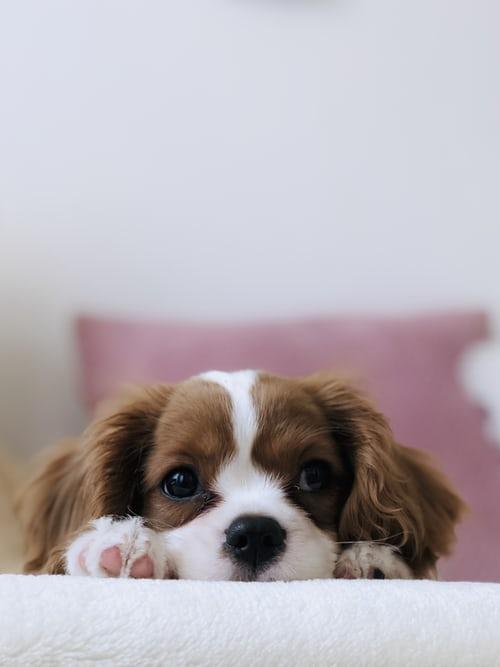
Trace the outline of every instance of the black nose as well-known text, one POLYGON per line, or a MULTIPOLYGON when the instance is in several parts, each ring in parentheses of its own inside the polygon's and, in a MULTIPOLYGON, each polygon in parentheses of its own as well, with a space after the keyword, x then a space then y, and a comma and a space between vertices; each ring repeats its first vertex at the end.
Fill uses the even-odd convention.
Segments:
POLYGON ((262 516, 240 516, 229 527, 226 532, 226 546, 234 558, 256 570, 273 559, 284 549, 286 533, 277 521, 270 517, 262 516))

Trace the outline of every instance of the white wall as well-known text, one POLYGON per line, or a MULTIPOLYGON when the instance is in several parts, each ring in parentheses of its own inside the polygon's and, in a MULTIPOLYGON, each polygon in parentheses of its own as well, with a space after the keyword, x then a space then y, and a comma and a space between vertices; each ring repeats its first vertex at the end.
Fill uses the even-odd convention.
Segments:
POLYGON ((500 132, 500 3, 496 0, 181 0, 17 0, 0 4, 0 223, 1 227, 0 436, 26 451, 80 426, 83 419, 76 392, 76 371, 71 338, 71 317, 79 310, 195 318, 233 318, 347 311, 395 311, 458 306, 486 305, 500 320, 499 218, 500 132))

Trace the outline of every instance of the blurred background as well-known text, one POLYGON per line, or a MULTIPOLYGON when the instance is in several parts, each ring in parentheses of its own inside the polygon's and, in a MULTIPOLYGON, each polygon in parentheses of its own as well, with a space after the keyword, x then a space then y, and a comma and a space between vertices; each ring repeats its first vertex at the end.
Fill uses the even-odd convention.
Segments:
MULTIPOLYGON (((87 418, 82 397, 81 361, 75 336, 75 317, 81 314, 167 321, 234 323, 345 315, 401 317, 431 312, 484 312, 492 339, 500 326, 500 78, 500 4, 494 0, 420 0, 416 2, 353 0, 72 0, 0 2, 0 380, 0 442, 20 460, 61 436, 80 431, 87 418)), ((483 377, 499 392, 488 362, 483 377)))

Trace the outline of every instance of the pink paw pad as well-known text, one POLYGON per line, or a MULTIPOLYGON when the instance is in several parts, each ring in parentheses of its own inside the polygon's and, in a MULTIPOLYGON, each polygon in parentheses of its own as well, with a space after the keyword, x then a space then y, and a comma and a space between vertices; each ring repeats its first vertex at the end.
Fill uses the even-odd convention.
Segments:
POLYGON ((154 567, 152 559, 147 555, 143 555, 133 564, 130 572, 130 576, 134 578, 153 578, 154 574, 154 567))
POLYGON ((100 559, 100 566, 111 576, 119 576, 122 566, 122 559, 120 549, 116 546, 105 549, 102 553, 100 559))

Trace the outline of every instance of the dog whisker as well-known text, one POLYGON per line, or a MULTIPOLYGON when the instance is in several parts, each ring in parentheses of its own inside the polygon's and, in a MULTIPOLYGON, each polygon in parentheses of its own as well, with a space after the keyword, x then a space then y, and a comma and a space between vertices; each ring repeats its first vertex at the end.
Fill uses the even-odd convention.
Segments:
POLYGON ((374 539, 370 540, 363 540, 341 541, 336 541, 336 545, 344 545, 367 544, 380 544, 388 547, 396 552, 400 552, 400 548, 395 545, 386 542, 389 540, 404 535, 404 532, 398 532, 383 538, 374 539))

